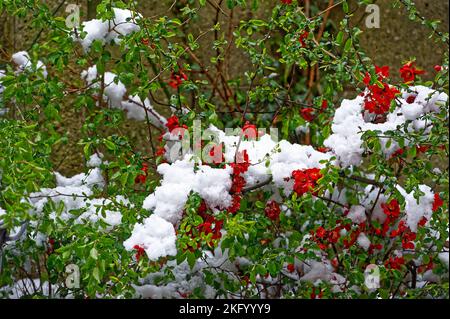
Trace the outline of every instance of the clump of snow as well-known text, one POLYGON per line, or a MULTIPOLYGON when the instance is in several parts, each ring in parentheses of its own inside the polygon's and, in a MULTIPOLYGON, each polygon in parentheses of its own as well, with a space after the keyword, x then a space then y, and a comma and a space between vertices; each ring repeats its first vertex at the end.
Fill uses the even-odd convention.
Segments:
POLYGON ((222 209, 228 207, 231 203, 231 195, 228 193, 231 186, 231 167, 223 169, 215 168, 205 165, 199 165, 197 170, 194 171, 195 164, 191 156, 187 156, 182 160, 178 160, 172 164, 165 163, 158 166, 157 170, 163 177, 161 181, 161 185, 156 188, 154 193, 150 194, 145 200, 143 204, 143 208, 154 211, 155 214, 174 224, 180 220, 183 208, 191 191, 199 193, 201 197, 205 199, 206 203, 212 208, 218 207, 222 209))
POLYGON ((127 250, 133 250, 136 244, 144 249, 150 260, 154 260, 164 256, 173 255, 177 254, 175 242, 176 238, 175 230, 172 224, 153 213, 150 217, 146 218, 143 224, 135 224, 131 237, 124 242, 124 245, 127 250))
POLYGON ((34 70, 42 72, 42 75, 46 78, 48 74, 45 66, 42 61, 38 60, 36 64, 35 69, 34 67, 30 58, 30 57, 26 51, 21 51, 14 53, 12 56, 12 60, 17 66, 17 72, 22 72, 26 70, 30 71, 34 71, 34 70))
POLYGON ((346 217, 352 220, 353 223, 358 224, 362 223, 366 221, 365 207, 364 207, 360 205, 353 205, 352 207, 351 205, 349 212, 346 217))
POLYGON ((83 38, 79 37, 76 38, 82 45, 85 52, 88 52, 92 44, 96 39, 104 43, 109 43, 111 42, 120 43, 121 37, 139 31, 140 27, 136 23, 142 16, 139 14, 129 10, 117 8, 113 8, 114 17, 112 20, 104 21, 97 19, 86 21, 82 23, 82 30, 85 34, 83 38))
MULTIPOLYGON (((408 120, 413 122, 408 126, 408 130, 416 130, 425 129, 425 121, 418 118, 428 112, 438 112, 441 106, 447 102, 448 98, 447 94, 438 92, 423 86, 414 86, 403 92, 403 98, 399 98, 400 104, 393 112, 388 114, 385 123, 371 123, 369 115, 364 113, 364 97, 358 96, 352 100, 344 99, 340 107, 336 110, 332 126, 332 133, 324 142, 325 146, 331 148, 333 153, 337 156, 338 162, 342 167, 345 167, 353 165, 357 166, 361 164, 364 151, 361 138, 362 134, 367 131, 380 131, 383 133, 389 131, 394 131, 408 120), (416 97, 413 103, 409 103, 405 100, 413 93, 416 97)), ((390 157, 399 147, 395 142, 391 140, 391 147, 386 147, 390 138, 382 137, 380 140, 383 151, 386 157, 390 157)), ((429 132, 429 126, 425 132, 429 132)))
POLYGON ((401 194, 405 198, 406 206, 405 204, 406 221, 411 231, 416 232, 419 221, 424 217, 430 220, 432 215, 432 210, 434 199, 434 194, 429 186, 425 185, 419 185, 419 190, 425 194, 421 195, 418 200, 414 196, 414 192, 408 193, 402 188, 399 185, 397 188, 401 194))
POLYGON ((122 219, 122 215, 120 211, 116 210, 116 206, 121 206, 132 207, 129 201, 122 196, 117 196, 113 199, 97 198, 91 198, 94 195, 93 188, 96 187, 102 188, 105 184, 99 168, 94 168, 87 174, 79 174, 69 178, 63 176, 55 171, 56 182, 57 186, 54 188, 42 188, 39 192, 30 193, 24 200, 31 204, 32 208, 30 213, 36 215, 40 215, 44 213, 44 208, 50 200, 56 204, 60 203, 64 203, 64 208, 60 215, 56 215, 56 212, 51 212, 49 216, 53 219, 59 218, 64 221, 72 221, 75 223, 85 223, 86 221, 94 223, 101 220, 108 225, 105 230, 109 231, 115 226, 120 224, 122 219), (78 212, 73 215, 73 211, 78 212))
POLYGON ((54 173, 56 178, 56 182, 57 186, 63 187, 67 186, 74 187, 79 187, 85 185, 89 187, 96 186, 102 188, 105 182, 100 169, 96 167, 90 170, 88 173, 89 174, 81 173, 73 176, 69 178, 64 176, 57 172, 54 173))
POLYGON ((359 246, 363 248, 363 249, 367 251, 369 248, 371 243, 369 238, 367 237, 365 233, 360 233, 357 239, 357 242, 359 246))
MULTIPOLYGON (((143 101, 137 96, 128 96, 128 99, 126 98, 127 94, 127 90, 125 86, 121 81, 117 79, 117 75, 111 72, 105 72, 103 76, 104 88, 103 93, 110 107, 125 110, 128 118, 136 120, 146 120, 148 115, 149 121, 157 127, 164 127, 166 120, 165 118, 157 113, 152 106, 149 99, 147 98, 143 101)), ((101 79, 98 75, 96 64, 81 72, 81 78, 85 80, 88 85, 93 88, 98 89, 101 87, 101 79)))
POLYGON ((94 154, 90 156, 88 162, 87 160, 86 166, 90 168, 94 168, 99 167, 102 163, 103 154, 101 153, 94 153, 94 154))

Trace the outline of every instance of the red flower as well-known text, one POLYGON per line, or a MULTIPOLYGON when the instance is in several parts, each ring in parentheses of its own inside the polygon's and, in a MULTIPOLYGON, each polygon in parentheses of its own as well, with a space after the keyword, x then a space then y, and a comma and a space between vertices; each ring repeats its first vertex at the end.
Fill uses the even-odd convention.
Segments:
POLYGON ((440 197, 438 193, 435 193, 434 196, 434 200, 433 204, 432 209, 433 212, 437 211, 442 205, 443 207, 444 202, 443 201, 440 197))
POLYGON ((49 238, 48 240, 48 244, 49 246, 47 250, 47 254, 49 255, 53 253, 54 251, 55 240, 53 238, 49 238))
POLYGON ((166 126, 170 132, 176 128, 180 127, 179 126, 179 120, 177 116, 174 115, 167 119, 167 121, 166 126))
POLYGON ((398 218, 400 214, 400 207, 398 202, 395 198, 388 203, 382 203, 381 206, 384 212, 390 221, 394 220, 398 218))
POLYGON ((335 268, 338 268, 339 266, 339 262, 337 258, 338 257, 334 257, 331 261, 331 265, 335 268))
POLYGON ((316 230, 316 235, 317 237, 322 239, 326 236, 327 232, 322 226, 318 226, 320 227, 316 230))
POLYGON ((409 95, 406 100, 407 103, 410 104, 414 103, 416 98, 416 96, 414 95, 409 95))
POLYGON ((142 44, 148 46, 149 42, 149 39, 147 38, 142 38, 141 41, 142 44))
POLYGON ((426 264, 422 265, 418 267, 418 273, 422 273, 428 270, 430 270, 434 268, 433 258, 431 257, 430 256, 430 261, 426 264))
POLYGON ((403 249, 414 249, 415 246, 413 242, 416 238, 416 233, 409 231, 409 229, 403 234, 402 241, 402 245, 403 249))
POLYGON ((182 83, 184 81, 188 79, 186 74, 182 71, 181 70, 177 73, 172 72, 168 83, 172 88, 177 89, 182 83))
POLYGON ((427 218, 423 216, 419 222, 418 221, 418 225, 422 227, 425 226, 428 220, 427 218))
POLYGON ((234 214, 240 209, 240 205, 241 197, 238 195, 233 195, 232 201, 232 205, 226 209, 228 210, 227 211, 233 214, 234 214))
POLYGON ((364 107, 368 112, 378 114, 384 114, 389 110, 391 102, 399 91, 395 88, 382 81, 389 75, 389 69, 386 65, 381 67, 375 66, 378 82, 380 82, 382 87, 377 84, 370 85, 371 79, 370 74, 367 72, 364 78, 364 82, 369 92, 366 94, 364 102, 364 107))
POLYGON ((302 47, 306 47, 305 38, 306 40, 309 34, 309 32, 307 31, 303 31, 300 35, 298 40, 299 40, 300 43, 302 47))
POLYGON ((291 273, 293 273, 295 270, 295 265, 291 263, 287 265, 287 270, 291 273))
POLYGON ((284 4, 292 4, 292 0, 282 0, 280 1, 284 4))
POLYGON ((430 148, 430 146, 426 145, 418 145, 417 144, 416 149, 418 153, 423 153, 427 152, 430 148))
POLYGON ((436 65, 435 64, 434 69, 436 72, 440 72, 442 70, 442 66, 438 65, 436 65))
POLYGON ((415 80, 415 76, 421 74, 426 73, 422 70, 416 69, 415 66, 415 62, 411 61, 403 65, 400 69, 400 74, 403 79, 405 83, 414 81, 415 80))
POLYGON ((321 110, 325 110, 328 106, 328 101, 327 100, 323 100, 321 106, 321 110))
POLYGON ((317 151, 324 153, 326 153, 330 151, 332 149, 325 147, 319 147, 318 146, 317 151))
POLYGON ((140 258, 145 254, 145 250, 142 246, 138 245, 136 245, 132 248, 137 251, 136 252, 135 256, 137 261, 139 262, 140 258))
POLYGON ((141 170, 143 173, 136 176, 135 180, 135 184, 142 183, 143 185, 146 181, 146 180, 148 173, 148 164, 143 162, 141 170))
POLYGON ((378 67, 380 66, 375 66, 375 70, 376 74, 381 76, 381 77, 385 78, 389 77, 389 66, 384 66, 378 67))
POLYGON ((251 123, 247 121, 243 127, 242 131, 243 133, 243 137, 249 139, 256 139, 258 136, 258 132, 256 126, 257 125, 251 124, 251 123))
POLYGON ((385 266, 389 269, 393 269, 400 270, 402 265, 403 265, 405 261, 403 257, 390 257, 388 261, 385 262, 385 266))
POLYGON ((311 122, 314 118, 313 113, 314 109, 309 107, 308 108, 304 108, 300 110, 300 114, 306 121, 311 122))
POLYGON ((401 148, 397 150, 391 155, 391 158, 400 157, 402 154, 403 156, 404 150, 405 149, 401 148))
POLYGON ((292 176, 294 179, 294 191, 298 194, 296 195, 302 196, 304 193, 311 192, 315 195, 314 189, 316 185, 317 180, 321 178, 320 169, 316 168, 311 168, 313 169, 296 170, 292 172, 292 176))
POLYGON ((265 209, 265 215, 270 219, 274 221, 278 220, 281 211, 279 206, 277 202, 275 201, 271 201, 267 203, 265 209))
POLYGON ((161 146, 157 148, 155 154, 158 158, 158 156, 162 156, 164 155, 166 151, 164 147, 161 146))

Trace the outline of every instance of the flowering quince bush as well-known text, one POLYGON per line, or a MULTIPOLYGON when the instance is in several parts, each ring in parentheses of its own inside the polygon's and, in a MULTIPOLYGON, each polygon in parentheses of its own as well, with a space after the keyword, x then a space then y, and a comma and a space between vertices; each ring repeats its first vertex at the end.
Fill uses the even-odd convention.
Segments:
MULTIPOLYGON (((434 298, 448 298, 448 54, 442 57, 442 65, 430 66, 414 60, 406 61, 399 70, 375 64, 359 47, 360 28, 349 23, 353 8, 344 0, 338 6, 319 1, 307 9, 301 1, 276 1, 268 18, 235 21, 239 10, 256 10, 260 1, 217 1, 215 20, 209 29, 194 32, 187 26, 194 26, 211 3, 204 1, 180 1, 151 18, 142 15, 136 2, 102 1, 97 7, 97 17, 71 29, 45 5, 33 0, 1 0, 0 9, 19 18, 33 16, 33 27, 45 30, 28 51, 13 52, 0 75, 0 295, 4 298, 434 298), (85 171, 71 177, 62 176, 52 158, 53 151, 73 139, 61 129, 61 114, 66 107, 76 110, 82 125, 78 142, 84 152, 85 171), (125 120, 146 125, 148 151, 137 149, 119 127, 125 120), (230 49, 239 51, 250 65, 233 78, 229 72, 230 49), (327 22, 330 10, 344 10, 344 19, 334 27, 327 22), (199 57, 201 48, 211 53, 206 59, 199 57), (76 266, 78 277, 68 271, 68 266, 76 266), (341 98, 349 87, 352 99, 341 98), (422 81, 423 74, 431 75, 433 81, 422 81), (204 36, 214 40, 201 45, 204 36)), ((440 32, 436 21, 427 21, 409 0, 395 3, 432 34, 430 39, 448 47, 448 34, 440 32)), ((358 1, 361 6, 371 1, 358 1)))

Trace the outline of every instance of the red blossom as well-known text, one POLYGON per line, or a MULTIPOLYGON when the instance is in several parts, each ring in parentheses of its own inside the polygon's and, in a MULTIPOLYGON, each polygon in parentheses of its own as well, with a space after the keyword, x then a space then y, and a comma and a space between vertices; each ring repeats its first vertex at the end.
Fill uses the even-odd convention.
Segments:
POLYGON ((158 156, 162 156, 164 155, 166 151, 164 147, 162 146, 161 146, 157 148, 155 154, 158 158, 158 156))
POLYGON ((426 73, 422 70, 416 69, 415 64, 415 62, 411 61, 412 62, 405 63, 400 69, 400 75, 403 79, 405 83, 411 82, 415 80, 415 76, 421 74, 426 73))
POLYGON ((313 169, 296 170, 292 172, 292 176, 294 179, 294 191, 298 194, 296 195, 302 196, 304 193, 311 192, 315 195, 314 189, 316 185, 317 180, 321 178, 322 176, 320 172, 320 169, 316 168, 311 168, 313 169))
POLYGON ((418 223, 418 226, 422 226, 421 227, 425 226, 428 220, 424 215, 418 223))
POLYGON ((434 69, 436 72, 440 72, 442 70, 442 66, 440 65, 436 65, 435 64, 434 69))
POLYGON ((414 103, 416 98, 416 96, 414 95, 409 95, 406 100, 407 103, 410 104, 414 103))
POLYGON ((141 169, 142 173, 136 176, 135 180, 135 184, 142 183, 140 184, 144 184, 146 181, 146 180, 148 173, 148 165, 147 163, 143 163, 141 169))
POLYGON ((182 71, 180 70, 178 73, 172 72, 170 78, 169 83, 168 81, 169 86, 170 86, 175 89, 179 89, 178 88, 182 83, 184 81, 188 79, 186 74, 182 71))
POLYGON ((282 0, 280 1, 284 4, 292 4, 292 0, 282 0))
POLYGON ((132 248, 137 251, 136 252, 135 256, 137 261, 139 262, 140 258, 145 254, 145 250, 142 246, 138 245, 136 245, 132 248))
POLYGON ((417 145, 416 148, 417 153, 423 153, 427 152, 430 148, 430 146, 426 145, 417 145))
POLYGON ((227 208, 228 212, 235 214, 240 208, 240 206, 241 196, 237 195, 233 195, 232 200, 232 204, 231 206, 227 208))
POLYGON ((364 106, 365 110, 371 113, 378 114, 384 114, 389 110, 391 102, 399 92, 396 88, 391 86, 383 81, 386 79, 389 74, 389 68, 385 66, 380 67, 376 66, 377 79, 380 84, 380 86, 376 83, 372 85, 370 84, 371 80, 371 76, 367 72, 364 78, 364 82, 369 92, 365 95, 364 106))
POLYGON ((167 119, 167 121, 166 126, 170 132, 176 128, 180 127, 179 126, 179 120, 177 116, 174 115, 167 119))
POLYGON ((318 146, 317 151, 324 153, 326 153, 330 151, 331 149, 327 147, 319 147, 318 146))
POLYGON ((399 157, 404 154, 404 150, 405 149, 401 148, 397 150, 391 155, 391 158, 399 157))
POLYGON ((291 263, 287 265, 287 270, 291 273, 293 273, 295 270, 295 265, 292 263, 291 263))
POLYGON ((281 211, 279 206, 277 202, 275 201, 270 201, 266 204, 265 211, 265 215, 270 219, 274 221, 278 220, 281 211))
POLYGON ((435 212, 444 204, 443 200, 441 198, 438 193, 435 193, 434 195, 434 199, 432 207, 432 211, 435 212))
POLYGON ((395 198, 388 203, 382 203, 381 205, 381 209, 382 207, 384 213, 388 218, 388 220, 394 220, 398 218, 400 214, 400 207, 398 202, 395 198))
POLYGON ((432 270, 434 267, 433 259, 432 257, 428 258, 430 259, 428 263, 426 264, 424 264, 418 267, 418 273, 422 273, 428 270, 432 270))
POLYGON ((306 47, 305 38, 306 40, 309 34, 309 32, 307 31, 303 31, 300 35, 298 40, 299 40, 300 43, 302 47, 306 47))
POLYGON ((390 257, 385 263, 386 268, 400 270, 402 265, 406 262, 405 261, 403 257, 390 257))
POLYGON ((300 110, 300 114, 302 117, 304 119, 309 122, 313 121, 314 117, 312 113, 314 112, 314 109, 310 107, 306 107, 308 108, 303 108, 300 110))
POLYGON ((321 225, 316 231, 316 236, 319 238, 323 238, 321 239, 325 238, 325 237, 327 233, 327 232, 321 225))

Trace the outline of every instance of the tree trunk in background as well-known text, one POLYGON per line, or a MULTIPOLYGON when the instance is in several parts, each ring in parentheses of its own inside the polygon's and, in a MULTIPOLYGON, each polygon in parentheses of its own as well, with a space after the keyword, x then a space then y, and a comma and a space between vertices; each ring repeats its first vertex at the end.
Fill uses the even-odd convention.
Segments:
POLYGON ((102 1, 100 0, 87 0, 87 20, 90 20, 95 18, 96 16, 96 9, 97 5, 102 1))

